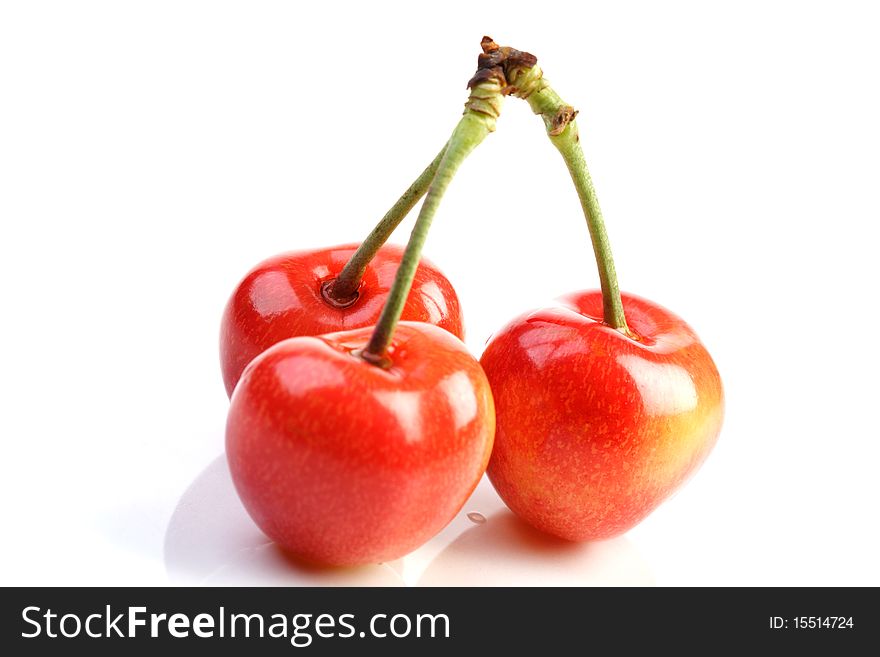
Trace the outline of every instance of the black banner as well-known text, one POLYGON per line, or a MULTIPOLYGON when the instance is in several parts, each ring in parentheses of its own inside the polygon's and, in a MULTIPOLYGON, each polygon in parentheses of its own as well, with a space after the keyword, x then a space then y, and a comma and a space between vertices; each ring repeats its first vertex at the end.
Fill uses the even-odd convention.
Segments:
POLYGON ((351 654, 379 651, 383 654, 447 655, 454 650, 529 653, 544 654, 548 649, 566 648, 565 654, 591 654, 598 648, 628 653, 645 647, 675 654, 711 654, 723 650, 790 649, 827 654, 854 654, 856 648, 878 645, 878 608, 875 589, 834 588, 640 589, 608 588, 585 589, 535 588, 488 589, 158 588, 21 588, 2 591, 2 645, 4 654, 62 654, 74 649, 90 655, 193 654, 193 649, 221 654, 351 654))

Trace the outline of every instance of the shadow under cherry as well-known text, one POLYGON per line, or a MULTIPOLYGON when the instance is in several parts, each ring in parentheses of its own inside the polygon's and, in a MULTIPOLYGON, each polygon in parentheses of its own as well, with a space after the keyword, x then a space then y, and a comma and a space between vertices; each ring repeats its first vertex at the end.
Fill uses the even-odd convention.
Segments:
POLYGON ((212 585, 319 586, 565 586, 653 586, 654 576, 637 549, 626 537, 583 544, 572 543, 538 532, 508 511, 486 478, 482 480, 467 503, 445 529, 417 550, 396 562, 349 568, 323 567, 306 563, 282 551, 257 528, 242 505, 232 483, 225 456, 218 456, 198 475, 179 500, 166 529, 164 541, 164 563, 172 583, 212 585))
POLYGON ((284 552, 258 529, 245 510, 235 491, 225 456, 221 455, 212 461, 191 484, 178 502, 165 532, 164 555, 166 570, 173 583, 213 585, 296 586, 403 586, 403 581, 392 563, 348 568, 322 567, 304 562, 284 552))

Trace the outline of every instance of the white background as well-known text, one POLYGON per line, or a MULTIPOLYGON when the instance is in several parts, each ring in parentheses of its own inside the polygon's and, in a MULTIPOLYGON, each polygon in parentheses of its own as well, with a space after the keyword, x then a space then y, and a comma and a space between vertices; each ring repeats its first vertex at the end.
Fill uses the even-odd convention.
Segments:
MULTIPOLYGON (((182 581, 280 583, 375 582, 401 571, 403 582, 510 583, 612 583, 675 585, 880 585, 878 380, 877 239, 880 154, 877 17, 870 3, 449 3, 152 2, 4 3, 0 12, 0 267, 2 286, 0 401, 1 584, 162 584, 182 581), (490 516, 482 526, 459 519, 429 547, 390 570, 306 571, 282 559, 242 515, 222 466, 226 404, 216 348, 221 309, 237 281, 253 264, 276 252, 359 240, 443 144, 459 116, 482 34, 537 54, 549 80, 580 112, 581 137, 606 216, 622 286, 678 311, 698 332, 715 358, 727 389, 727 415, 719 444, 702 470, 681 492, 621 540, 594 546, 561 546, 532 535, 507 516, 487 486, 466 509, 490 516)), ((438 215, 425 252, 454 282, 465 309, 469 346, 477 356, 488 336, 512 316, 565 292, 598 285, 587 232, 563 164, 524 103, 508 98, 498 128, 462 167, 438 215)), ((393 239, 405 243, 411 218, 393 239)))

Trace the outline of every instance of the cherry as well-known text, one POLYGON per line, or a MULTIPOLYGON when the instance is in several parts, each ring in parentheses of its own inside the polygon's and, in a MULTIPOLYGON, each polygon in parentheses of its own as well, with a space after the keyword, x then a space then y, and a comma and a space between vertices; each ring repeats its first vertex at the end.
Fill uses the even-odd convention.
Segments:
MULTIPOLYGON (((360 564, 399 558, 431 537, 453 518, 482 477, 491 451, 495 421, 491 392, 483 369, 453 334, 429 323, 399 322, 418 274, 420 254, 442 196, 465 157, 494 129, 506 85, 502 72, 477 73, 465 111, 441 156, 376 326, 311 337, 293 337, 273 345, 247 365, 231 397, 226 436, 227 455, 233 480, 247 511, 264 532, 285 549, 302 558, 328 564, 360 564)), ((308 274, 313 296, 321 282, 308 274)), ((341 296, 336 280, 331 292, 341 296)))
MULTIPOLYGON (((220 352, 222 373, 227 394, 231 396, 244 368, 253 358, 272 345, 286 338, 332 332, 375 324, 388 293, 403 251, 397 246, 384 246, 389 237, 413 207, 425 195, 448 148, 444 146, 434 159, 389 210, 360 245, 346 245, 318 250, 280 254, 261 262, 247 274, 232 293, 221 320, 220 352)), ((450 283, 434 265, 426 261, 419 266, 415 276, 413 297, 401 312, 404 319, 435 323, 463 338, 463 324, 459 301, 450 283)))
MULTIPOLYGON (((222 373, 227 392, 230 396, 247 364, 266 349, 286 338, 334 332, 376 324, 399 265, 403 249, 393 245, 385 245, 377 251, 365 268, 355 293, 341 301, 329 296, 327 289, 356 251, 356 245, 344 245, 326 249, 286 253, 267 259, 249 272, 231 295, 222 317, 220 347, 222 373)), ((463 339, 464 331, 460 303, 451 283, 431 262, 422 259, 414 278, 413 287, 403 311, 402 319, 434 323, 463 339)))
POLYGON ((227 427, 227 456, 237 492, 257 525, 273 540, 292 553, 314 562, 342 565, 365 564, 391 560, 410 552, 434 535, 454 517, 478 483, 490 456, 494 424, 492 397, 484 372, 458 339, 430 324, 401 322, 388 348, 389 367, 378 367, 358 356, 370 338, 371 327, 316 337, 298 337, 281 342, 260 355, 248 366, 232 398, 227 427))
POLYGON ((574 541, 609 538, 627 531, 650 513, 700 466, 717 440, 723 416, 723 396, 720 376, 708 352, 685 321, 653 302, 620 293, 604 221, 583 156, 573 108, 562 101, 545 79, 533 56, 496 45, 488 36, 483 42, 484 51, 502 66, 513 94, 524 99, 543 120, 550 140, 564 159, 584 210, 599 270, 601 291, 574 292, 557 305, 520 316, 491 338, 481 359, 496 401, 497 425, 495 447, 487 473, 500 496, 514 512, 540 530, 574 541))
POLYGON ((636 525, 682 484, 700 466, 715 443, 722 421, 723 397, 720 378, 711 357, 690 327, 676 315, 652 302, 630 295, 622 295, 630 336, 603 323, 602 292, 595 290, 568 295, 559 305, 527 313, 511 322, 492 337, 480 360, 493 390, 497 416, 497 434, 488 474, 499 495, 514 512, 540 530, 571 540, 590 540, 614 537, 636 525))

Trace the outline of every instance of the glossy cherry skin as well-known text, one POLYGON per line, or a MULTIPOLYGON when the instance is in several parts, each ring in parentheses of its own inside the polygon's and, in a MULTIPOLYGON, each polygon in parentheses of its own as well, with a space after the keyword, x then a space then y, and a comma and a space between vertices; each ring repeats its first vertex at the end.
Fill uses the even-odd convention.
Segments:
POLYGON ((624 311, 634 339, 602 323, 602 299, 600 291, 583 291, 561 298, 558 306, 540 309, 518 317, 490 339, 481 361, 492 387, 497 413, 496 442, 487 475, 510 510, 540 530, 569 540, 580 541, 610 538, 628 531, 666 499, 701 465, 716 442, 721 427, 724 401, 721 381, 714 362, 691 328, 675 314, 645 299, 623 294, 624 311))
POLYGON ((248 365, 232 397, 226 432, 226 450, 233 481, 244 506, 258 526, 285 550, 312 562, 337 565, 376 563, 401 557, 424 543, 452 520, 476 486, 487 465, 492 446, 495 420, 491 391, 480 365, 453 334, 428 323, 400 322, 389 349, 391 366, 386 369, 370 364, 355 354, 367 344, 372 329, 367 328, 314 337, 290 338, 270 348, 248 365))
MULTIPOLYGON (((220 353, 223 381, 230 396, 246 365, 268 347, 290 337, 316 335, 369 326, 376 324, 394 279, 403 251, 397 245, 384 245, 368 265, 359 288, 357 300, 351 306, 341 307, 329 303, 322 294, 323 284, 336 278, 358 246, 354 244, 318 250, 285 253, 265 260, 252 269, 238 285, 227 303, 221 322, 220 353)), ((418 268, 401 319, 436 324, 463 340, 464 332, 460 303, 451 283, 432 263, 423 258, 418 268)))

